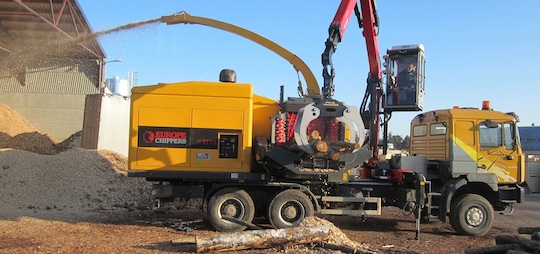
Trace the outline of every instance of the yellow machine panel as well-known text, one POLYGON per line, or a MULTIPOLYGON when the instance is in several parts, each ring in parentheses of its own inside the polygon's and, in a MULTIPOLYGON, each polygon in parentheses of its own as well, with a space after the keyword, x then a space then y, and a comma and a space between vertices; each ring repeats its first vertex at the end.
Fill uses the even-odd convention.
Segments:
POLYGON ((161 168, 169 166, 190 167, 190 156, 188 156, 186 149, 166 149, 158 148, 147 147, 137 149, 137 166, 144 166, 152 168, 161 168))
POLYGON ((265 97, 259 96, 254 94, 253 99, 253 137, 262 136, 267 137, 269 140, 271 136, 272 124, 270 117, 274 115, 280 111, 280 107, 277 101, 269 99, 265 97))
POLYGON ((253 114, 253 87, 249 84, 244 84, 213 82, 184 82, 132 88, 131 107, 130 148, 128 159, 130 170, 160 170, 186 172, 190 171, 199 172, 250 172, 253 114))
POLYGON ((140 107, 139 110, 139 115, 138 124, 142 126, 149 126, 153 125, 164 126, 191 126, 191 109, 170 108, 166 108, 140 107), (176 116, 178 117, 163 117, 164 115, 176 116))
POLYGON ((219 125, 219 128, 226 129, 238 130, 243 128, 244 122, 244 118, 243 111, 239 110, 232 111, 232 110, 206 109, 201 110, 199 109, 193 109, 192 128, 196 128, 211 129, 219 125))

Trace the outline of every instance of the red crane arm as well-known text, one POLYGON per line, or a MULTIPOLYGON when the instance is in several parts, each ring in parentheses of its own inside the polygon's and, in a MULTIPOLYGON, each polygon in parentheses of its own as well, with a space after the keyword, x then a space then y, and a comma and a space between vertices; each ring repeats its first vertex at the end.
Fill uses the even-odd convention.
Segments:
POLYGON ((382 70, 380 60, 376 28, 378 25, 378 19, 376 11, 375 0, 359 0, 359 5, 357 0, 342 0, 335 16, 329 28, 329 36, 325 44, 326 48, 322 55, 323 73, 324 83, 322 91, 324 98, 332 98, 334 91, 334 87, 333 80, 335 76, 335 71, 332 61, 332 55, 336 51, 338 43, 343 39, 346 28, 354 11, 358 19, 360 25, 363 31, 363 35, 365 39, 369 65, 369 72, 367 82, 367 89, 361 107, 361 114, 370 129, 370 146, 373 150, 374 157, 376 158, 377 153, 379 130, 380 114, 382 70))
POLYGON ((373 0, 360 0, 362 16, 363 18, 362 25, 363 31, 363 35, 365 38, 368 58, 370 69, 370 77, 377 77, 378 79, 382 78, 382 70, 381 68, 376 27, 378 23, 373 0))
POLYGON ((329 36, 325 44, 326 48, 322 55, 323 73, 324 80, 323 91, 324 98, 332 98, 334 91, 333 79, 335 75, 335 71, 333 67, 332 58, 333 53, 337 50, 337 44, 342 41, 348 24, 354 10, 363 29, 363 34, 365 38, 370 69, 369 78, 373 80, 380 80, 382 74, 376 29, 378 23, 375 8, 374 0, 360 0, 360 6, 357 5, 357 0, 342 0, 329 28, 329 36), (358 7, 361 7, 361 18, 358 7))
POLYGON ((339 42, 341 41, 343 37, 354 8, 356 4, 356 0, 345 0, 341 2, 339 7, 333 20, 330 27, 330 30, 334 29, 338 28, 337 29, 339 33, 339 42))

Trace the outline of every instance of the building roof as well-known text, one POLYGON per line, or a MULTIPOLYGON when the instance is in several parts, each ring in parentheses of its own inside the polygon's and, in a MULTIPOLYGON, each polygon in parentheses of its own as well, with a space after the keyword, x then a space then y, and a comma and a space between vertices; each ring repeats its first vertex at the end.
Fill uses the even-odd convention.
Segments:
POLYGON ((45 51, 48 56, 61 56, 66 57, 96 59, 102 60, 106 57, 97 38, 90 36, 93 32, 85 16, 76 0, 0 0, 0 57, 3 58, 15 54, 22 54, 21 52, 29 54, 37 52, 41 54, 45 51), (42 50, 45 46, 47 50, 42 50))
POLYGON ((522 146, 523 151, 540 151, 540 126, 527 126, 525 127, 520 127, 518 128, 520 137, 520 141, 522 146))

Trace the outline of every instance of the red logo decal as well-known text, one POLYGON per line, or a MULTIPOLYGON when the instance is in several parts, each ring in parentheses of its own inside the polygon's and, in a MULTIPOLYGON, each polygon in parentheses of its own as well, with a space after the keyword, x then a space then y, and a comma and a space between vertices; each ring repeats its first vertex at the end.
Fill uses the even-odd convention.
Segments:
POLYGON ((151 131, 146 131, 143 135, 143 140, 147 143, 153 143, 153 142, 155 138, 155 134, 151 131))

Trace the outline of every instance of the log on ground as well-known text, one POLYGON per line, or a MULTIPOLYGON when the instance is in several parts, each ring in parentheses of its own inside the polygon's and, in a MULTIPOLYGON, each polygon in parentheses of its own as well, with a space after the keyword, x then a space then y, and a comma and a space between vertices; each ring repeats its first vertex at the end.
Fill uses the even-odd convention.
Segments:
POLYGON ((319 225, 311 228, 297 227, 282 229, 275 229, 248 231, 221 234, 211 239, 197 239, 197 252, 224 251, 230 251, 252 249, 261 249, 270 248, 278 246, 283 246, 289 244, 314 244, 328 240, 330 231, 330 227, 327 225, 319 225))
POLYGON ((521 234, 532 234, 536 232, 540 232, 540 227, 519 227, 518 229, 518 233, 521 234))
POLYGON ((531 250, 536 252, 540 252, 540 242, 532 240, 517 236, 505 235, 498 235, 500 236, 496 236, 495 240, 497 245, 504 244, 511 244, 513 243, 518 244, 522 247, 527 250, 531 250))
POLYGON ((190 236, 185 236, 170 243, 175 246, 183 245, 183 247, 189 247, 193 251, 202 252, 217 251, 237 251, 249 249, 266 249, 294 245, 306 245, 317 246, 328 249, 339 250, 346 253, 376 253, 367 245, 352 241, 338 228, 330 222, 314 216, 304 218, 298 227, 279 229, 274 229, 247 231, 231 233, 222 233, 210 239, 190 236))
POLYGON ((465 250, 464 254, 490 254, 501 253, 505 253, 510 250, 513 250, 520 249, 520 245, 518 244, 513 243, 511 244, 505 244, 490 246, 479 248, 465 250))

